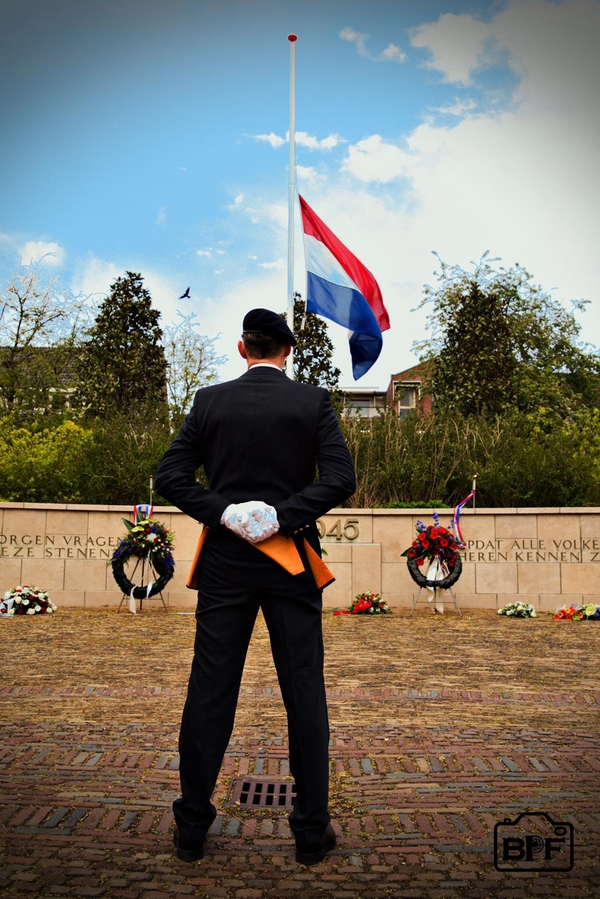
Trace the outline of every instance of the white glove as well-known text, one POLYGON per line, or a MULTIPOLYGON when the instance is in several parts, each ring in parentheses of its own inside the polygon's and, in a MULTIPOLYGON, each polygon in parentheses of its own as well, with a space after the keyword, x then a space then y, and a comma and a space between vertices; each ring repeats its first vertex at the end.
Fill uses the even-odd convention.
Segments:
POLYGON ((276 511, 273 507, 261 501, 255 500, 236 504, 231 504, 224 510, 220 523, 244 539, 252 543, 258 543, 274 535, 279 529, 276 511))

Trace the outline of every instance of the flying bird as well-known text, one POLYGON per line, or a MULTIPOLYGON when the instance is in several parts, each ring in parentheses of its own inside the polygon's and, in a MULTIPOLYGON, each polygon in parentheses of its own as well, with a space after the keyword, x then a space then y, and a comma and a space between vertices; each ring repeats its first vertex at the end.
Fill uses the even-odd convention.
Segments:
POLYGON ((191 297, 190 292, 190 287, 188 287, 184 293, 184 294, 179 297, 179 299, 188 298, 190 298, 191 297))

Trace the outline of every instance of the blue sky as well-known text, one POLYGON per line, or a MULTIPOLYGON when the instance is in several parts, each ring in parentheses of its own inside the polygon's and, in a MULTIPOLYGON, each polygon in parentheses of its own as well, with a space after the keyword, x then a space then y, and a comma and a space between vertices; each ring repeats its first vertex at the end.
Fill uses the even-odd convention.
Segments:
MULTIPOLYGON (((424 284, 434 281, 435 249, 446 262, 467 266, 488 250, 507 266, 519 262, 568 306, 572 298, 592 301, 582 319, 584 340, 600 345, 598 281, 600 102, 600 0, 505 0, 501 2, 409 0, 1 0, 0 75, 4 129, 0 159, 0 276, 8 279, 18 266, 45 256, 42 264, 76 291, 101 296, 126 269, 141 272, 166 325, 180 311, 196 311, 204 334, 220 335, 217 351, 230 357, 220 376, 235 377, 244 370, 234 348, 244 311, 259 304, 283 312, 286 302, 289 64, 288 32, 296 32, 296 111, 298 188, 315 211, 367 266, 379 281, 392 323, 379 361, 358 385, 385 388, 391 374, 412 365, 411 343, 424 337, 425 313, 416 310, 424 284), (190 285, 191 301, 177 299, 190 285)), ((352 383, 345 330, 329 325, 344 386, 352 383)), ((295 287, 304 293, 302 246, 298 225, 295 287)))

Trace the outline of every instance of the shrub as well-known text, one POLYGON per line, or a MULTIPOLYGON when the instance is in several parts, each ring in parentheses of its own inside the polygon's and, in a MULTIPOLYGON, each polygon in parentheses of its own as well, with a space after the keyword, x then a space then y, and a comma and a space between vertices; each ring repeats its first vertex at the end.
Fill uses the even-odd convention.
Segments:
POLYGON ((453 506, 464 497, 477 473, 477 505, 489 507, 526 507, 600 505, 600 410, 581 408, 565 420, 551 410, 542 409, 530 414, 513 411, 491 418, 480 416, 463 417, 439 411, 426 416, 409 415, 403 420, 390 413, 372 421, 355 418, 342 420, 342 426, 358 472, 358 489, 346 505, 360 507, 389 507, 396 508, 453 506))
POLYGON ((0 500, 14 502, 87 502, 87 483, 90 472, 87 463, 93 442, 93 434, 72 421, 65 421, 57 427, 37 430, 12 425, 10 419, 3 419, 0 423, 0 500))
POLYGON ((0 421, 0 500, 12 502, 115 504, 129 504, 145 501, 148 495, 149 476, 153 474, 171 438, 167 426, 154 422, 149 425, 121 414, 110 421, 99 421, 85 427, 68 420, 53 428, 17 426, 9 418, 0 421))

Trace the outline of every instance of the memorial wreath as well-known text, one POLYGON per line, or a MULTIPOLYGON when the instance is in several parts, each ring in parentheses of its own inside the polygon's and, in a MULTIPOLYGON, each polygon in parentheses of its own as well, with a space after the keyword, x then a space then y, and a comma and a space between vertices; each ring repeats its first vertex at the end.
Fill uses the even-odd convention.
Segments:
POLYGON ((452 531, 440 525, 438 514, 434 513, 434 524, 427 526, 421 521, 417 521, 416 528, 418 533, 416 538, 411 545, 402 555, 407 557, 407 565, 410 575, 420 588, 441 589, 448 589, 458 580, 462 571, 462 562, 459 550, 464 549, 464 545, 455 535, 452 531), (437 562, 436 573, 441 572, 444 576, 438 579, 431 579, 420 570, 428 562, 428 568, 437 562))
POLYGON ((160 593, 173 576, 175 564, 172 551, 174 535, 155 519, 145 518, 134 523, 123 518, 128 533, 120 542, 110 561, 116 583, 125 594, 136 599, 144 599, 160 593), (135 586, 129 579, 125 571, 126 564, 132 559, 148 561, 158 576, 157 580, 145 586, 135 586))

